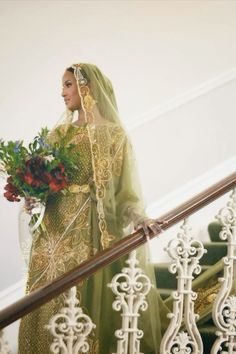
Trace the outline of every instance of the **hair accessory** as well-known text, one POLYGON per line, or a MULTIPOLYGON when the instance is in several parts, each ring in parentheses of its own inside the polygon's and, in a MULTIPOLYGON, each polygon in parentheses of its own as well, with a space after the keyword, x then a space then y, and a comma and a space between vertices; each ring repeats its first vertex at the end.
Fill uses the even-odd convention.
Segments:
POLYGON ((77 64, 73 64, 71 67, 75 70, 75 74, 74 72, 76 78, 78 81, 80 86, 83 86, 87 84, 87 80, 83 75, 81 71, 81 67, 77 64))

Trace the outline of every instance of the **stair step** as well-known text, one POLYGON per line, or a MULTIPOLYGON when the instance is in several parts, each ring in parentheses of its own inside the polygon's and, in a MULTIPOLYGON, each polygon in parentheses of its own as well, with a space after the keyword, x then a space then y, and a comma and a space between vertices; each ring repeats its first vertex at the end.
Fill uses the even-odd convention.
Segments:
POLYGON ((158 289, 162 288, 166 289, 168 288, 174 290, 172 289, 176 289, 177 283, 175 276, 175 274, 170 273, 168 269, 169 265, 168 263, 158 263, 160 264, 155 264, 155 272, 157 287, 158 289))
POLYGON ((210 242, 208 243, 204 243, 204 247, 207 251, 208 252, 204 254, 200 261, 200 264, 203 265, 212 265, 219 261, 219 260, 227 254, 227 243, 225 242, 210 242))
MULTIPOLYGON (((176 287, 172 288, 164 287, 158 287, 157 289, 163 300, 164 300, 171 296, 173 291, 176 290, 176 287)), ((201 267, 202 271, 201 274, 205 271, 211 267, 209 266, 204 265, 202 266, 201 267)), ((159 285, 160 281, 159 274, 156 274, 157 280, 159 285)), ((176 276, 170 273, 168 273, 171 275, 169 276, 176 276)), ((173 281, 174 283, 174 279, 171 278, 170 281, 173 281)), ((159 271, 162 271, 164 269, 164 265, 163 268, 159 271)), ((165 271, 168 271, 168 265, 167 268, 165 271)), ((169 277, 168 280, 169 281, 169 277)), ((176 283, 177 285, 177 282, 176 283)))
POLYGON ((164 288, 159 288, 158 291, 163 300, 164 300, 169 297, 170 297, 174 289, 164 288))
MULTIPOLYGON (((207 250, 207 253, 203 255, 202 259, 200 260, 201 270, 201 274, 211 266, 218 262, 223 257, 227 254, 227 243, 223 242, 212 242, 208 243, 205 243, 204 246, 207 250)), ((170 264, 168 263, 157 263, 154 265, 157 284, 157 287, 165 289, 169 288, 172 289, 176 289, 177 283, 176 279, 176 275, 169 272, 168 268, 170 264)))
MULTIPOLYGON (((170 293, 177 288, 177 283, 176 274, 174 274, 170 273, 168 267, 169 267, 169 263, 158 263, 154 265, 156 280, 158 290, 159 289, 170 289, 170 293)), ((201 268, 201 274, 210 267, 206 265, 202 265, 201 268)))
POLYGON ((215 333, 217 330, 217 328, 213 325, 211 326, 204 326, 199 328, 199 331, 203 342, 204 348, 203 354, 209 354, 211 351, 211 349, 217 337, 215 333))
POLYGON ((220 233, 222 229, 222 226, 220 222, 218 221, 214 221, 208 225, 208 230, 209 236, 212 242, 224 242, 219 236, 220 233))

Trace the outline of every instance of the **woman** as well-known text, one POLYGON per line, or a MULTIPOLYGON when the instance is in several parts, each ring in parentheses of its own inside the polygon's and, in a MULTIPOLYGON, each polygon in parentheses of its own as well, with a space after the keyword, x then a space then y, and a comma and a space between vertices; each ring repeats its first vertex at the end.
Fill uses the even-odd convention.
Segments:
MULTIPOLYGON (((120 122, 115 96, 111 82, 94 64, 76 64, 65 70, 62 80, 63 86, 62 94, 67 108, 65 117, 50 134, 50 142, 75 143, 74 152, 79 153, 78 172, 71 181, 68 194, 59 193, 48 200, 43 221, 45 226, 43 231, 36 230, 33 237, 28 274, 27 291, 30 292, 60 276, 102 250, 107 248, 134 229, 143 228, 146 234, 151 228, 155 233, 160 226, 146 217, 142 204, 131 146, 128 138, 120 122), (76 111, 78 115, 74 121, 76 111)), ((77 294, 84 311, 91 317, 96 327, 89 339, 91 354, 109 354, 116 351, 116 342, 113 332, 121 327, 120 316, 112 310, 113 294, 106 286, 115 274, 119 273, 124 265, 124 258, 98 272, 87 280, 77 285, 77 294)), ((49 354, 52 337, 44 327, 55 312, 64 305, 62 295, 23 318, 20 325, 19 338, 19 354, 49 354)), ((159 298, 152 290, 149 296, 149 308, 141 317, 139 328, 143 329, 145 333, 141 348, 145 354, 158 353, 161 332, 159 298)), ((139 251, 140 266, 145 267, 145 252, 143 246, 139 251)), ((154 284, 154 271, 147 265, 145 269, 154 284)))

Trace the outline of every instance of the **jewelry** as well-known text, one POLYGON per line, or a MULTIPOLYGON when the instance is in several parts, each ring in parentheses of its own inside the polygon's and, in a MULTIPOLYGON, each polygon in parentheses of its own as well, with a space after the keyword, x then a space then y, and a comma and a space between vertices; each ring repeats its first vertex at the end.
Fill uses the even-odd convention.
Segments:
POLYGON ((76 78, 79 83, 80 86, 83 86, 87 84, 87 80, 83 75, 81 71, 81 69, 79 65, 78 64, 74 64, 71 66, 75 71, 74 73, 76 78))

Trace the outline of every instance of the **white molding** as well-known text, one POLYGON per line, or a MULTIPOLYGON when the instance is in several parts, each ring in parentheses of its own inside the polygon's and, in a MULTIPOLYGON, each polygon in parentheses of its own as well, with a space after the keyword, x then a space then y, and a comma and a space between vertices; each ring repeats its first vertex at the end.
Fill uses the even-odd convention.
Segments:
POLYGON ((127 125, 127 129, 131 131, 138 128, 143 125, 153 120, 154 119, 158 119, 162 117, 166 114, 192 101, 209 92, 229 83, 231 81, 236 79, 236 67, 230 70, 211 79, 206 81, 199 85, 181 94, 176 96, 157 106, 151 110, 140 116, 136 117, 135 121, 127 125))
POLYGON ((22 279, 21 280, 15 283, 9 287, 5 289, 0 292, 0 309, 1 309, 11 304, 16 301, 20 298, 24 296, 24 291, 25 281, 26 280, 22 279))
POLYGON ((236 155, 235 155, 224 162, 195 179, 179 188, 166 195, 162 198, 148 206, 147 211, 148 215, 154 217, 158 217, 162 214, 184 202, 199 193, 213 185, 213 184, 226 177, 232 173, 236 172, 236 155))

